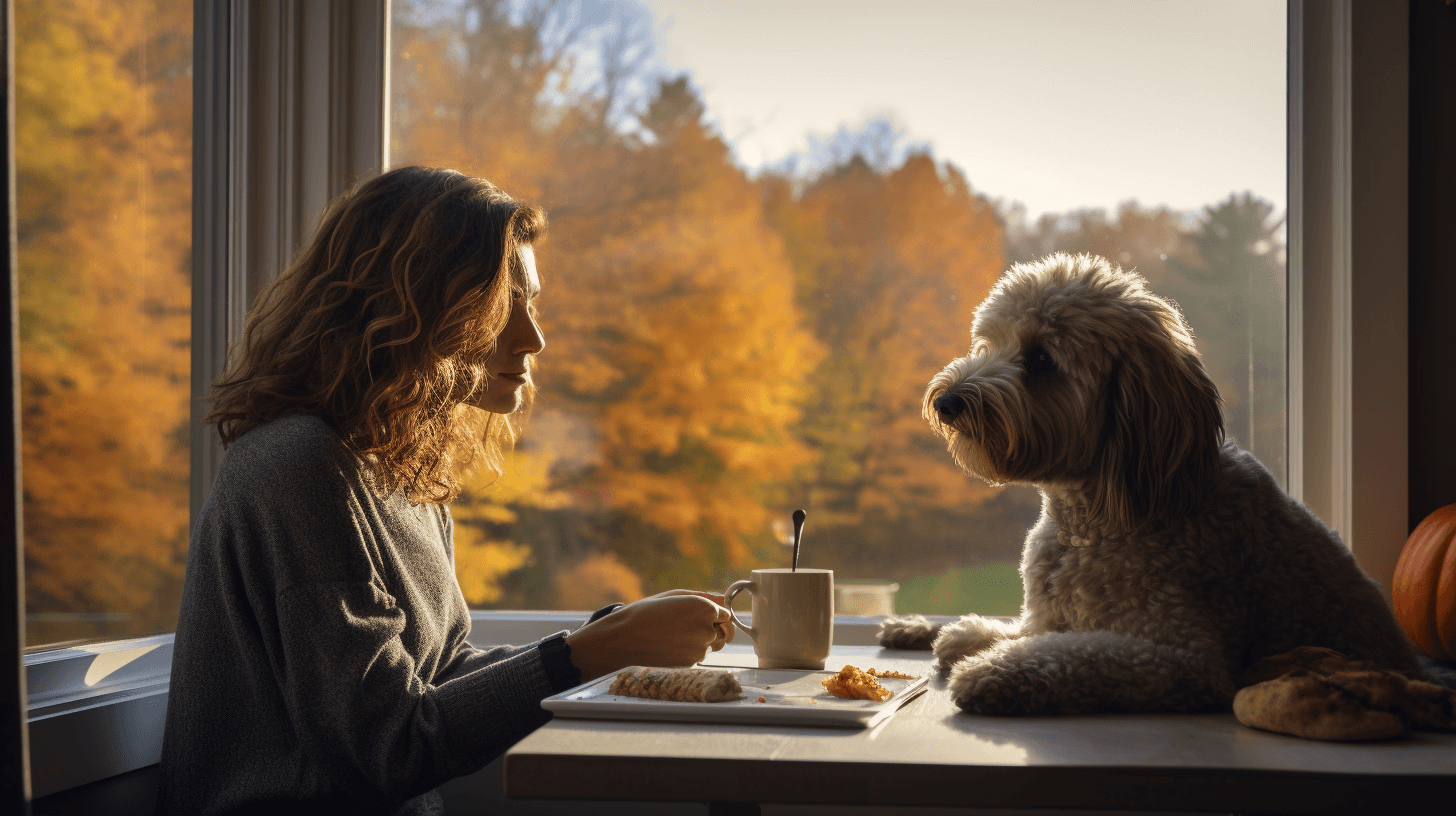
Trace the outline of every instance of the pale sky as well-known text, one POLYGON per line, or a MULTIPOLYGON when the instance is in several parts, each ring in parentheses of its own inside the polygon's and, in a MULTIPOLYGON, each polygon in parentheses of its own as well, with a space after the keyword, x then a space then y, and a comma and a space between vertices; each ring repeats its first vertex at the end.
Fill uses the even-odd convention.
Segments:
POLYGON ((1285 130, 1286 4, 1281 0, 941 0, 715 0, 643 0, 653 14, 661 64, 670 72, 687 72, 704 98, 710 118, 750 170, 806 147, 810 133, 825 139, 841 126, 857 127, 872 117, 887 116, 905 131, 907 141, 930 143, 935 157, 958 165, 978 192, 1025 203, 1030 216, 1091 206, 1112 209, 1126 199, 1192 211, 1246 189, 1285 208, 1285 130))

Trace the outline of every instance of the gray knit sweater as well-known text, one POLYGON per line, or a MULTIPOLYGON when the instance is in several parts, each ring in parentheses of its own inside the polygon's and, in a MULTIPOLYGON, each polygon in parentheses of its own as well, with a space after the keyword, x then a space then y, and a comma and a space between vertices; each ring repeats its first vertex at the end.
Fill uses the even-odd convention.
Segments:
POLYGON ((554 690, 534 645, 477 650, 464 642, 471 622, 454 574, 451 517, 444 506, 411 504, 399 494, 381 498, 366 484, 355 458, 321 419, 297 415, 269 423, 244 434, 228 451, 192 536, 174 654, 161 764, 160 814, 323 812, 427 813, 439 803, 432 790, 448 778, 474 772, 550 717, 538 704, 554 690))

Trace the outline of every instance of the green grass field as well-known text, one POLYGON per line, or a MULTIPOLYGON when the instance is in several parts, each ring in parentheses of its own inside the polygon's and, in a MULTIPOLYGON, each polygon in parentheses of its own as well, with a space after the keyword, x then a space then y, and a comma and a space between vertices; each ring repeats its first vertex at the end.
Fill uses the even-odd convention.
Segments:
POLYGON ((1020 612, 1022 591, 1017 562, 998 562, 981 564, 908 582, 902 581, 895 598, 896 613, 1016 615, 1020 612))

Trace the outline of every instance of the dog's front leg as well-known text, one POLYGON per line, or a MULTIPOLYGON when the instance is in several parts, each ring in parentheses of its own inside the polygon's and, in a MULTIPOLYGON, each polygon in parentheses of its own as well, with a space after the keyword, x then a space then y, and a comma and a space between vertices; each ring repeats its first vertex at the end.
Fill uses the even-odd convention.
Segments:
POLYGON ((953 664, 949 672, 949 690, 957 706, 969 713, 1003 715, 1070 714, 1151 711, 1174 712, 1227 708, 1233 697, 1234 685, 1225 668, 1195 651, 1113 632, 1039 634, 1005 642, 953 664))
POLYGON ((878 629, 877 638, 880 645, 885 648, 912 650, 930 650, 941 627, 918 614, 890 617, 882 621, 878 629))
POLYGON ((944 674, 959 661, 983 651, 1003 641, 1019 637, 1021 622, 1019 618, 1006 621, 974 614, 970 614, 940 628, 932 646, 936 656, 935 671, 944 674))
POLYGON ((913 614, 885 619, 879 626, 878 641, 883 648, 903 649, 934 650, 937 658, 935 669, 942 672, 958 660, 987 648, 995 643, 1018 635, 1019 620, 1004 621, 972 614, 946 625, 934 624, 923 615, 913 614))

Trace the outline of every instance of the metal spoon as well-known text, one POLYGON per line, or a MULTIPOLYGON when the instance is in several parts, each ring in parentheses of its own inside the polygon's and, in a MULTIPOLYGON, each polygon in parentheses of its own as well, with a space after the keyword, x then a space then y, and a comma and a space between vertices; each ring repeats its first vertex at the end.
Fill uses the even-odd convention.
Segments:
POLYGON ((806 517, 806 512, 802 509, 798 509, 793 512, 794 532, 792 563, 792 571, 796 571, 799 558, 801 535, 802 528, 806 517))

